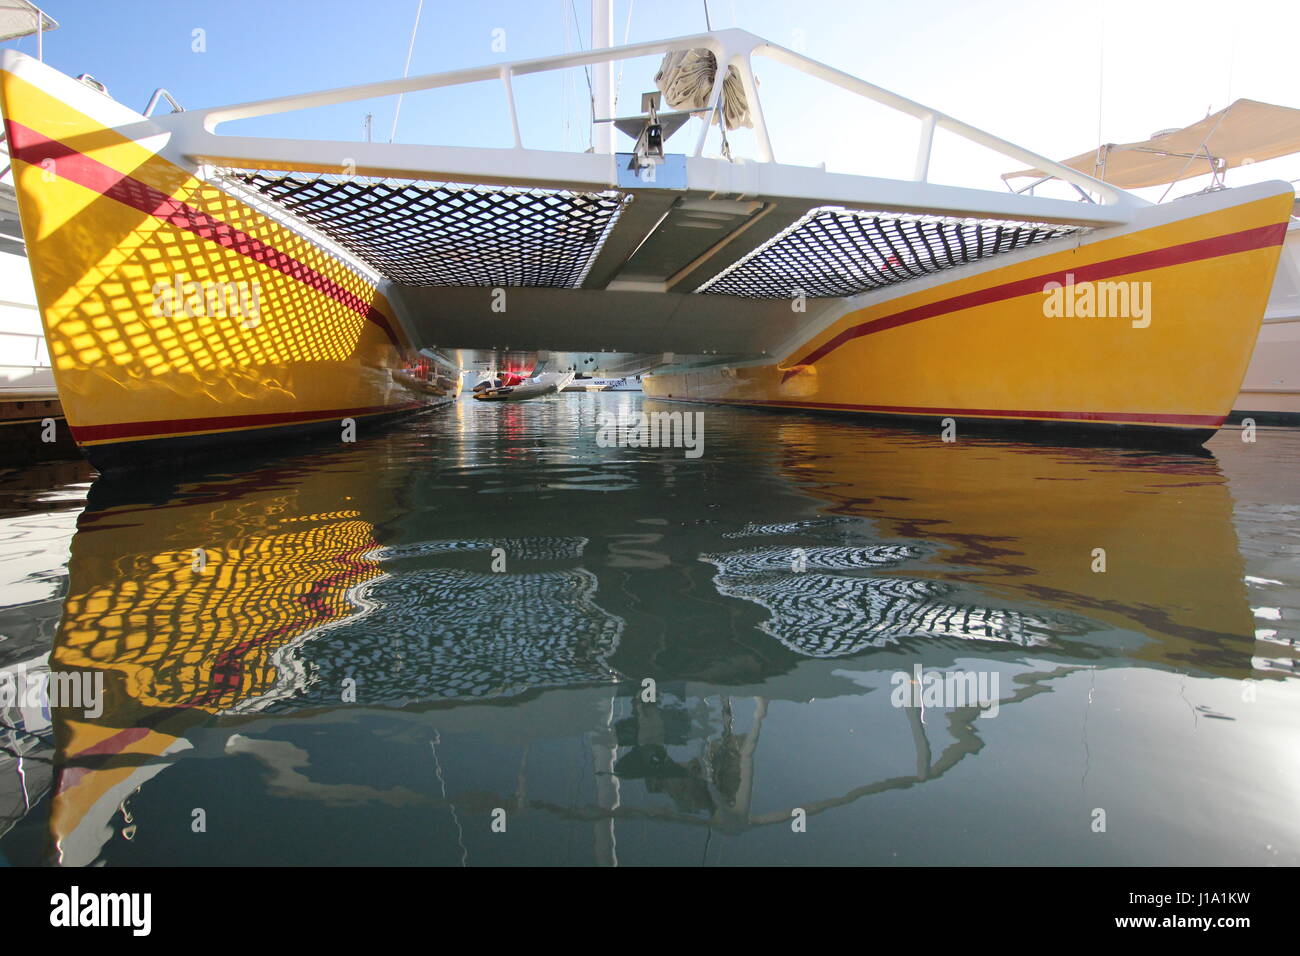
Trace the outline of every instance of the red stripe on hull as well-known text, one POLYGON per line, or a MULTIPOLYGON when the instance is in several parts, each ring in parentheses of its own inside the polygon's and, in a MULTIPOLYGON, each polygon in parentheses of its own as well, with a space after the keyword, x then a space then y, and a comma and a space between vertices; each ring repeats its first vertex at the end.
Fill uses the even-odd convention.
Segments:
POLYGON ((121 173, 59 142, 48 138, 12 120, 6 120, 11 156, 30 164, 39 165, 46 159, 54 159, 53 172, 61 177, 200 237, 231 249, 267 267, 293 278, 339 302, 354 312, 381 327, 394 347, 402 347, 386 316, 361 298, 299 260, 188 204, 174 199, 152 186, 121 173))
POLYGON ((180 437, 186 435, 217 431, 232 431, 313 421, 391 413, 422 408, 427 403, 417 402, 405 402, 400 404, 346 409, 238 415, 211 418, 131 422, 71 427, 73 437, 79 444, 117 439, 146 438, 166 435, 180 437))
POLYGON ((1075 284, 1098 280, 1279 245, 1285 241, 1287 223, 1278 223, 1072 268, 1065 269, 970 292, 909 309, 860 324, 847 329, 794 363, 794 367, 784 371, 782 382, 798 373, 798 367, 812 364, 851 340, 926 319, 1042 291, 1048 282, 1065 283, 1067 275, 1073 275, 1075 284))
POLYGON ((843 403, 825 403, 775 400, 648 396, 653 399, 691 402, 851 411, 880 414, 942 416, 977 418, 1039 419, 1103 423, 1213 427, 1217 428, 1226 420, 1226 416, 1216 416, 1146 413, 1119 413, 1011 410, 989 409, 949 409, 912 406, 898 406, 843 403))

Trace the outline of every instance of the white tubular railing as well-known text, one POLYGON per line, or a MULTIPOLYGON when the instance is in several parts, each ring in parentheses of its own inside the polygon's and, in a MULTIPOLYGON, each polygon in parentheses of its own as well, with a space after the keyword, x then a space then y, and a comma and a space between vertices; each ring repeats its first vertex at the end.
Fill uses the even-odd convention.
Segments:
MULTIPOLYGON (((516 77, 687 49, 706 47, 719 54, 722 48, 714 38, 723 34, 699 34, 699 35, 563 54, 544 58, 430 74, 218 107, 188 111, 186 115, 202 118, 203 129, 212 134, 221 123, 327 105, 499 79, 505 84, 508 98, 513 106, 513 94, 509 87, 509 80, 516 77)), ((722 31, 722 33, 739 33, 748 37, 743 31, 722 31)))
MULTIPOLYGON (((701 160, 713 117, 721 123, 723 85, 729 68, 736 68, 753 120, 757 158, 763 163, 777 165, 751 59, 759 55, 918 120, 920 125, 912 188, 903 190, 901 181, 872 180, 880 185, 893 181, 900 197, 926 199, 957 188, 928 183, 935 129, 942 129, 1018 162, 1027 163, 1070 184, 1096 204, 1018 195, 1025 217, 1084 224, 1113 224, 1129 220, 1132 208, 1147 204, 1129 193, 954 118, 741 30, 734 29, 397 79, 154 117, 152 122, 173 134, 168 151, 201 163, 243 165, 265 159, 268 168, 321 169, 319 158, 312 159, 311 142, 257 137, 214 135, 218 126, 231 121, 393 95, 491 81, 502 83, 515 150, 527 152, 527 160, 511 156, 512 150, 359 143, 349 148, 357 169, 369 168, 385 175, 463 172, 471 168, 503 184, 613 184, 609 154, 575 154, 546 150, 526 150, 521 133, 513 80, 529 75, 700 48, 710 49, 719 64, 706 108, 692 111, 705 122, 694 148, 694 163, 701 160)), ((991 216, 1017 212, 1004 201, 968 204, 970 194, 993 195, 990 190, 967 190, 953 208, 991 216)), ((612 152, 612 137, 602 135, 594 140, 612 152)), ((594 121, 612 126, 613 117, 596 116, 594 121)))
POLYGON ((1136 198, 1120 189, 944 114, 775 44, 760 42, 752 51, 848 91, 916 118, 922 123, 916 163, 916 179, 926 182, 934 129, 938 127, 1000 154, 1032 165, 1082 189, 1099 194, 1106 202, 1118 204, 1139 203, 1136 198))

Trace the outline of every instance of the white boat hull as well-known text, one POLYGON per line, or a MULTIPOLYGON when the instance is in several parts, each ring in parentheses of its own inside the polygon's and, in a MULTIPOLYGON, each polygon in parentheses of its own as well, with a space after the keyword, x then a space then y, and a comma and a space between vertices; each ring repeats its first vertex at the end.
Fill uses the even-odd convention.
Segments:
POLYGON ((1234 409, 1234 417, 1251 417, 1262 423, 1300 425, 1300 223, 1293 222, 1288 232, 1256 346, 1234 409))

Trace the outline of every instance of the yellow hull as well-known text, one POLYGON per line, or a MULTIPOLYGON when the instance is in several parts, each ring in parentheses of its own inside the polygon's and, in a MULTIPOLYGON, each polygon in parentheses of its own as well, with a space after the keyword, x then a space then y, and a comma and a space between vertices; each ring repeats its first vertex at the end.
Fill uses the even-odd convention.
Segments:
POLYGON ((1157 429, 1203 440, 1222 424, 1236 398, 1264 313, 1293 197, 1284 185, 1267 185, 1220 195, 1139 211, 1136 229, 1097 231, 1077 242, 1051 244, 1057 251, 1007 255, 1002 266, 979 265, 949 272, 925 286, 860 297, 824 329, 787 349, 775 363, 663 371, 643 378, 646 397, 897 417, 919 421, 945 416, 969 423, 1053 423, 1081 427, 1157 429), (1144 303, 1145 314, 1095 315, 1120 300, 1106 283, 1144 303), (1084 308, 1084 289, 1091 286, 1091 308, 1084 308))
POLYGON ((0 102, 10 146, 23 230, 57 385, 72 435, 97 465, 140 462, 154 453, 214 444, 227 446, 315 428, 341 437, 344 418, 355 422, 428 408, 437 398, 400 380, 413 355, 410 342, 377 282, 297 232, 156 154, 157 132, 143 117, 31 59, 13 59, 0 74, 0 102), (140 131, 134 139, 122 134, 134 121, 140 131))

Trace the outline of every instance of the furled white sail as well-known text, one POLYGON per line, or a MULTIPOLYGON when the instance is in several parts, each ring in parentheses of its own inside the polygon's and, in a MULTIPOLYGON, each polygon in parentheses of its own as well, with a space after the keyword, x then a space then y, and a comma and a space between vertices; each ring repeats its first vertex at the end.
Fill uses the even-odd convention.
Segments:
MULTIPOLYGON (((656 87, 663 93, 667 105, 673 110, 699 110, 708 108, 717 69, 716 56, 707 49, 698 48, 684 51, 674 51, 667 54, 655 78, 656 87)), ((753 124, 741 79, 734 67, 729 67, 723 83, 722 110, 727 129, 752 128, 753 124)))

